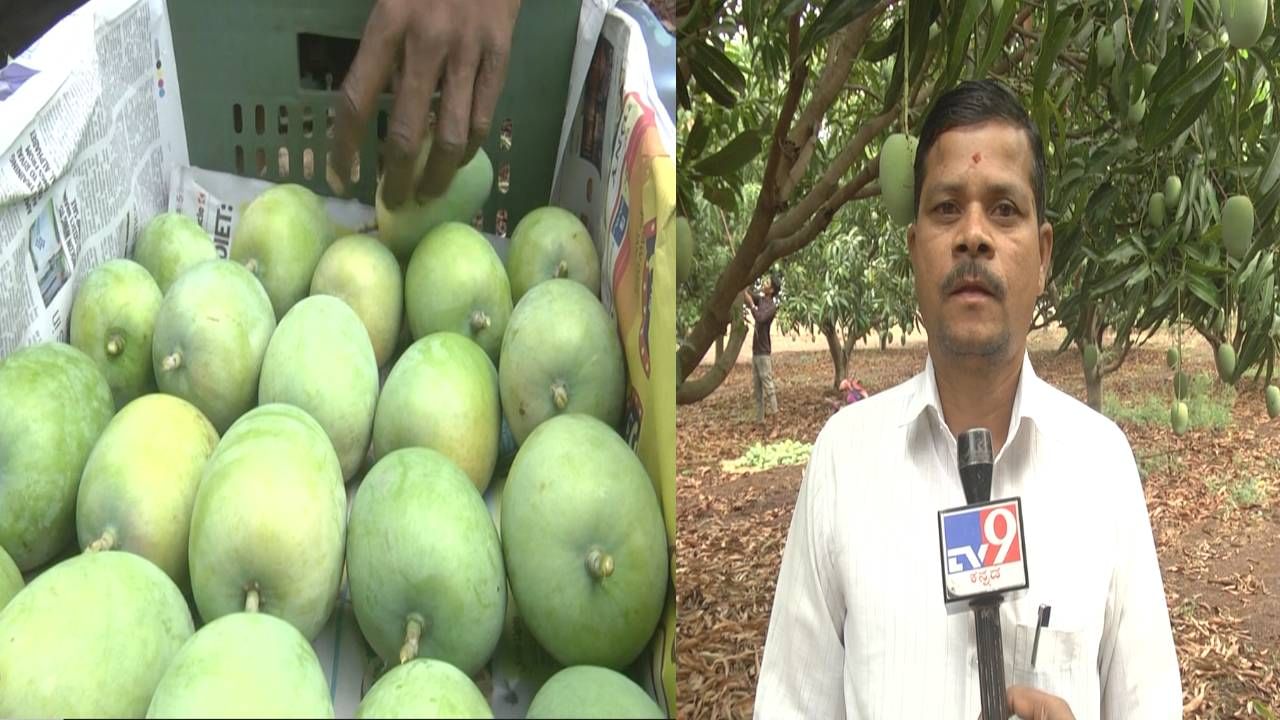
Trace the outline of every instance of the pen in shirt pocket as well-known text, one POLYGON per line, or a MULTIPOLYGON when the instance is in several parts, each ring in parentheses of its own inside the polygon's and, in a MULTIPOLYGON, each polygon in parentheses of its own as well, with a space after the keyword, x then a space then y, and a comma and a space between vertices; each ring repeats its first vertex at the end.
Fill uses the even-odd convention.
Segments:
POLYGON ((1046 604, 1040 604, 1038 611, 1037 623, 1033 643, 1033 649, 1030 661, 1031 669, 1035 668, 1038 649, 1038 644, 1042 627, 1047 627, 1050 617, 1051 607, 1046 604))

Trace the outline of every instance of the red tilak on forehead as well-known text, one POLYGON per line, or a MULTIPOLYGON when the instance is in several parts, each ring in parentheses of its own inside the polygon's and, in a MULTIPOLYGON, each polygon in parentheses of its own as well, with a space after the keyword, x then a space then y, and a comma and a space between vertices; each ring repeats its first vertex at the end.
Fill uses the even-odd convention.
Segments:
POLYGON ((981 152, 975 152, 972 159, 975 164, 980 163, 982 159, 981 152))

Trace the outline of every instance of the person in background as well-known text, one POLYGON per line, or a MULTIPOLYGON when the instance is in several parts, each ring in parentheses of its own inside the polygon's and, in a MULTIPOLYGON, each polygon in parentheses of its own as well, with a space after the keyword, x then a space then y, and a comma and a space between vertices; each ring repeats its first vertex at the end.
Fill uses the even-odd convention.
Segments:
POLYGON ((744 291, 744 317, 754 325, 752 348, 753 385, 756 410, 756 422, 763 424, 766 414, 775 415, 778 411, 771 359, 771 325, 778 308, 778 294, 781 290, 781 280, 776 273, 771 273, 764 283, 758 296, 748 290, 744 291))

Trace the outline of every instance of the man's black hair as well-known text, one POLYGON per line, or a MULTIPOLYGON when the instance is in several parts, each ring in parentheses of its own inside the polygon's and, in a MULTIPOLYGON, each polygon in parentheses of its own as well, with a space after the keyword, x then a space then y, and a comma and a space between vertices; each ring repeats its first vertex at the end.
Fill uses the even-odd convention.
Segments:
POLYGON ((773 296, 776 297, 781 293, 782 287, 782 280, 780 276, 777 272, 770 272, 770 282, 773 289, 773 296))
POLYGON ((993 120, 1002 121, 1025 131, 1033 155, 1030 179, 1035 199, 1037 223, 1045 222, 1046 183, 1045 178, 1045 155, 1041 136, 1017 97, 1003 84, 995 80, 964 81, 942 95, 925 120, 914 162, 914 202, 918 210, 922 191, 926 156, 941 134, 954 128, 974 125, 993 120))

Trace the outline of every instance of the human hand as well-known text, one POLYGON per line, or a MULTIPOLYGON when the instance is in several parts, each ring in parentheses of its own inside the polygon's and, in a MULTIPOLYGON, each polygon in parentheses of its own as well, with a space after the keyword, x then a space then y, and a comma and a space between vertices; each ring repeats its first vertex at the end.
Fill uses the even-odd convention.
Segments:
POLYGON ((1010 717, 1016 717, 1022 720, 1076 720, 1067 702, 1058 697, 1027 686, 1011 686, 1006 693, 1010 717))
POLYGON ((363 131, 375 111, 377 97, 393 74, 393 66, 399 63, 399 80, 387 129, 383 202, 390 210, 399 206, 412 195, 421 200, 440 195, 448 186, 457 168, 469 161, 489 133, 493 114, 505 80, 512 33, 521 0, 377 0, 368 20, 356 56, 342 84, 337 113, 332 166, 327 169, 327 180, 334 193, 342 195, 351 179, 351 167, 363 131), (414 186, 414 171, 426 131, 431 99, 438 85, 442 85, 442 96, 430 152, 419 182, 414 186))

